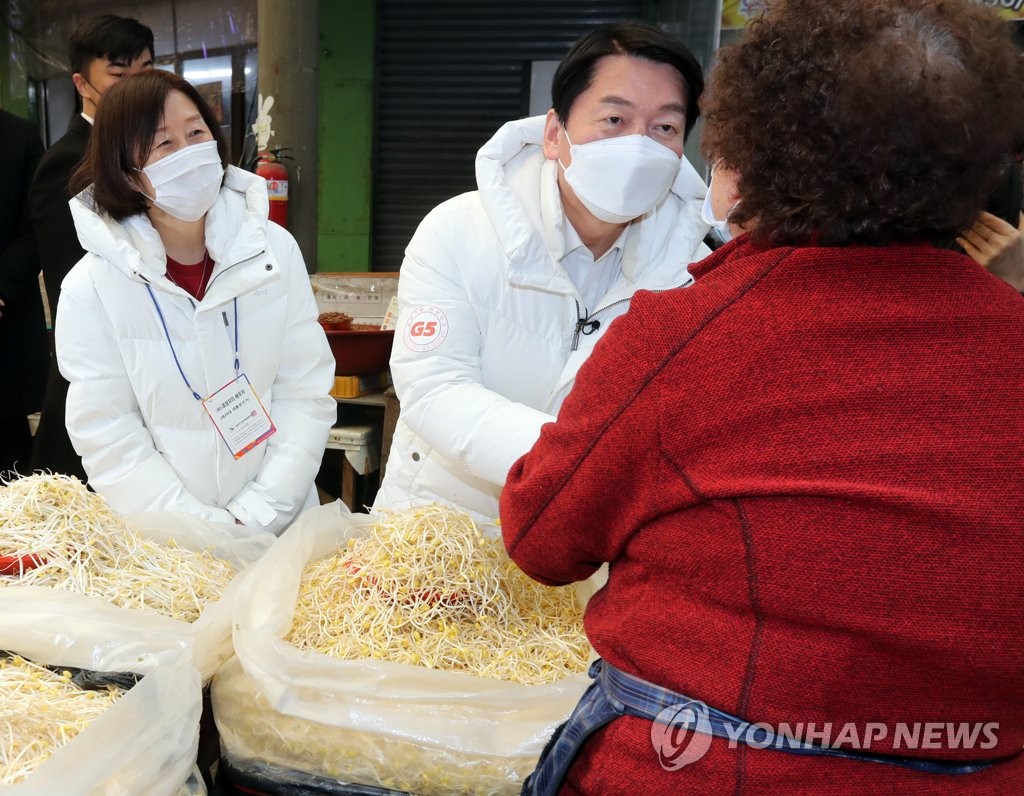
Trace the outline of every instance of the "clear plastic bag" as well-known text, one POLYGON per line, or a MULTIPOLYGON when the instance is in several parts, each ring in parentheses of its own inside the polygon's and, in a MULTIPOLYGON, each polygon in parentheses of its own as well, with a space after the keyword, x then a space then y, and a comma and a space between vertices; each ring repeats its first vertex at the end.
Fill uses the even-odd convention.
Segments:
MULTIPOLYGON (((0 638, 15 639, 22 654, 35 660, 49 660, 55 644, 62 650, 58 664, 102 671, 123 671, 144 674, 163 662, 177 660, 183 653, 188 654, 206 682, 231 654, 231 602, 240 579, 237 575, 220 599, 207 605, 196 622, 187 623, 156 614, 121 608, 97 597, 42 587, 11 585, 0 587, 0 638)), ((275 540, 274 535, 239 526, 213 523, 191 515, 171 512, 157 512, 132 515, 125 518, 139 534, 161 542, 173 538, 179 545, 195 550, 210 549, 218 556, 230 561, 240 570, 257 560, 275 540)))
POLYGON ((176 793, 176 796, 208 796, 208 791, 206 785, 199 771, 198 767, 193 766, 189 777, 181 786, 176 793))
POLYGON ((354 323, 380 326, 384 319, 391 300, 397 293, 398 274, 365 272, 353 273, 327 273, 315 274, 309 277, 319 313, 338 312, 351 316, 354 323))
MULTIPOLYGON (((58 749, 20 784, 0 787, 0 796, 112 796, 116 794, 146 794, 150 796, 173 796, 178 793, 205 796, 206 790, 201 779, 194 779, 200 715, 202 707, 200 676, 185 654, 176 659, 166 660, 145 675, 113 705, 66 744, 58 749)), ((48 654, 37 640, 32 656, 6 633, 0 631, 0 645, 44 665, 64 665, 62 639, 53 637, 48 654)))
POLYGON ((223 776, 226 781, 239 790, 258 793, 286 793, 290 796, 411 796, 406 792, 350 783, 344 783, 273 764, 254 760, 236 761, 226 754, 221 754, 217 781, 223 776))
POLYGON ((282 640, 291 626, 302 573, 309 562, 333 553, 351 537, 364 534, 373 517, 350 514, 341 503, 309 509, 243 578, 235 601, 234 642, 237 659, 224 666, 213 682, 212 697, 223 749, 234 760, 263 761, 338 780, 424 794, 517 793, 552 731, 569 714, 590 682, 584 673, 544 686, 525 686, 470 675, 374 660, 343 661, 312 651, 298 649, 282 640))

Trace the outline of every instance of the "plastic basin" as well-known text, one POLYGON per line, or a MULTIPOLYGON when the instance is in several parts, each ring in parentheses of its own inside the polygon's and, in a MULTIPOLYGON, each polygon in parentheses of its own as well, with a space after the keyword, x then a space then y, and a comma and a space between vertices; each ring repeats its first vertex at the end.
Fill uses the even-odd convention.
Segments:
POLYGON ((335 376, 361 376, 384 372, 388 367, 395 330, 363 329, 356 328, 342 331, 324 329, 336 363, 335 376))

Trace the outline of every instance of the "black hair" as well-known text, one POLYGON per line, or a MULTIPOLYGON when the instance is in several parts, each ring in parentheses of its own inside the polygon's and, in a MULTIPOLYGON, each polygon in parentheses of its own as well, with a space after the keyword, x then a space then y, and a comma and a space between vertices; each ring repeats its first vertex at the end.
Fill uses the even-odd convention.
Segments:
POLYGON ((625 54, 672 66, 679 72, 684 82, 686 107, 685 135, 689 134, 699 115, 698 103, 704 84, 701 66, 692 53, 677 39, 649 24, 637 22, 623 22, 595 28, 583 36, 574 44, 558 66, 552 82, 552 108, 564 124, 577 97, 591 85, 596 62, 604 56, 625 54))
POLYGON ((92 61, 102 58, 117 62, 131 62, 147 50, 154 55, 154 35, 150 28, 133 19, 108 14, 89 18, 78 25, 69 39, 68 50, 71 72, 84 75, 92 61))

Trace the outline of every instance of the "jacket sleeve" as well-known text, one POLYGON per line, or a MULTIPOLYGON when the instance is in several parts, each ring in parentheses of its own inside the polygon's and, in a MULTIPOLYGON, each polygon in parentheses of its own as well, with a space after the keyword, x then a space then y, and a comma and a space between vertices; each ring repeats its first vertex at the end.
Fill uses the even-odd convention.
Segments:
POLYGON ((445 204, 426 216, 407 248, 399 285, 399 316, 391 362, 392 377, 401 405, 401 420, 434 449, 476 477, 501 486, 512 463, 535 443, 542 425, 555 419, 551 415, 511 400, 483 386, 481 351, 483 334, 479 315, 488 309, 473 305, 463 275, 475 268, 485 268, 466 231, 458 228, 466 219, 456 211, 459 205, 445 204), (434 319, 440 323, 434 341, 424 338, 418 344, 411 335, 418 318, 434 319))
POLYGON ((269 234, 277 238, 274 253, 287 281, 288 318, 281 361, 272 387, 271 417, 278 431, 267 440, 267 448, 257 476, 229 501, 227 509, 244 524, 261 526, 279 534, 304 507, 322 460, 329 431, 337 416, 337 403, 329 394, 333 385, 335 364, 323 330, 317 320, 318 312, 301 254, 295 241, 282 230, 275 228, 269 234))
POLYGON ((186 488, 172 467, 157 449, 144 421, 124 365, 115 333, 97 295, 82 278, 72 287, 68 284, 75 276, 74 271, 64 286, 55 324, 55 342, 59 369, 69 384, 66 407, 66 423, 69 436, 82 461, 91 486, 119 513, 166 510, 187 512, 214 521, 230 523, 235 519, 228 511, 202 502, 186 488))
POLYGON ((629 313, 614 321, 576 377, 576 383, 559 412, 557 422, 545 426, 535 447, 513 465, 500 498, 501 529, 509 556, 529 575, 544 583, 559 585, 589 577, 603 563, 618 559, 637 530, 660 515, 693 500, 687 483, 662 453, 657 381, 657 360, 647 343, 642 310, 643 294, 638 294, 629 313))
POLYGON ((71 269, 85 254, 79 242, 70 209, 67 183, 71 172, 78 163, 77 155, 67 148, 56 145, 41 160, 33 181, 29 199, 32 224, 36 235, 49 306, 54 315, 61 284, 71 269))

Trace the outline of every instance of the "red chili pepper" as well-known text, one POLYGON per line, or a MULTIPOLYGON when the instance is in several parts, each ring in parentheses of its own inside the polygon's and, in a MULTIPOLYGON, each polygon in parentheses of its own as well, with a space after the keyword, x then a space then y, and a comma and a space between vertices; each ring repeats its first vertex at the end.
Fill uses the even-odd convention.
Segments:
POLYGON ((0 575, 19 575, 24 572, 34 569, 46 563, 46 559, 42 555, 36 554, 15 555, 0 555, 0 575))
MULTIPOLYGON (((410 594, 408 598, 403 602, 407 605, 417 602, 425 602, 432 605, 444 605, 450 607, 457 605, 467 599, 468 595, 464 592, 459 592, 446 596, 430 589, 423 589, 410 594)), ((387 597, 393 599, 393 595, 383 586, 378 578, 373 575, 365 574, 361 576, 371 585, 377 588, 380 593, 387 597)), ((353 575, 359 575, 362 568, 351 559, 344 559, 343 564, 353 575)))

